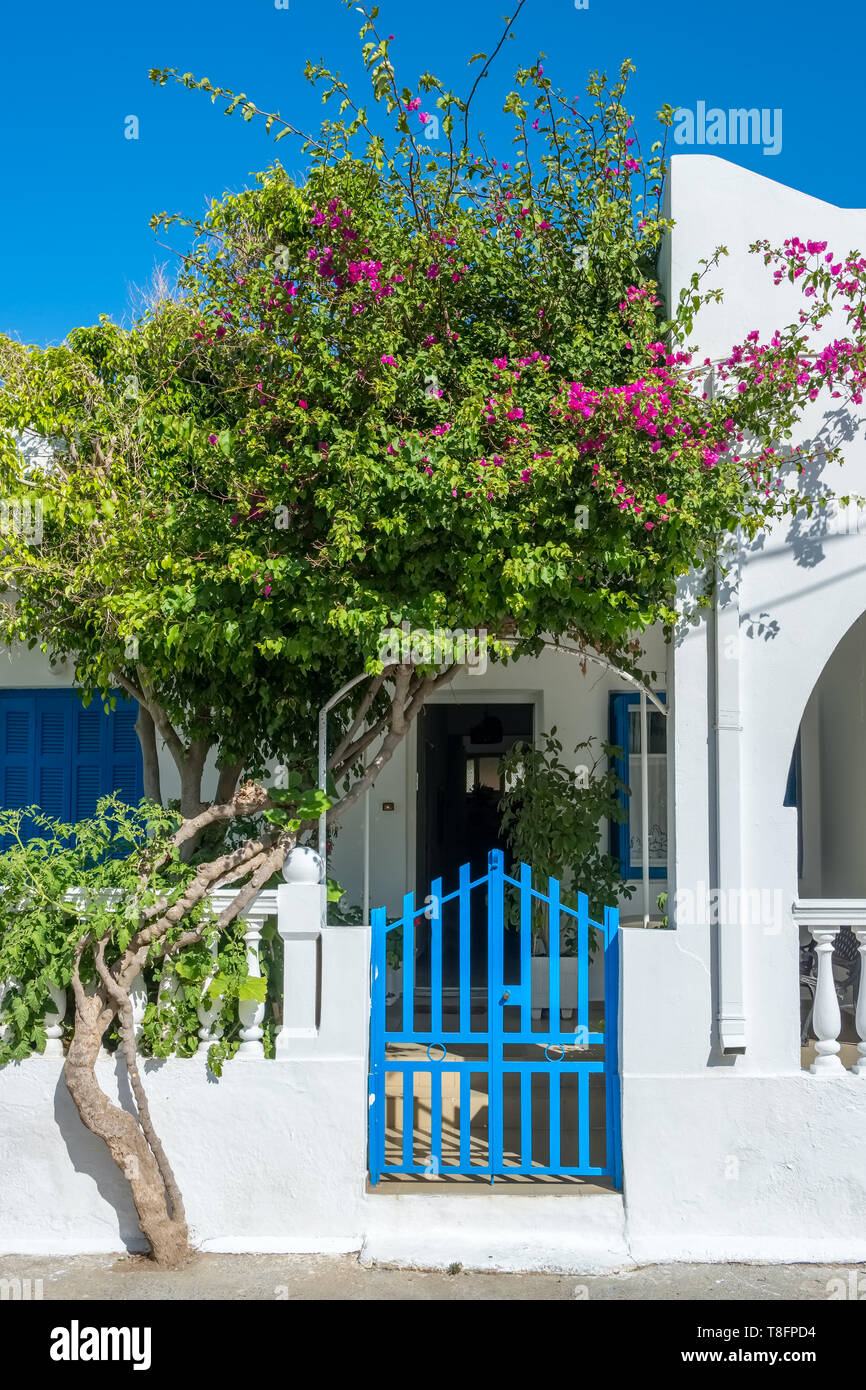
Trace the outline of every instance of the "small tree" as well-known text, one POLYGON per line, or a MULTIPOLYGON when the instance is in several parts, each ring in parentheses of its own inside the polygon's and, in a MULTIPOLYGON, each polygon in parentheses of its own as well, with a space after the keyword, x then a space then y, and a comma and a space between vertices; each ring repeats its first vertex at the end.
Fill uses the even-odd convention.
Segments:
MULTIPOLYGON (((180 788, 176 827, 159 840, 169 857, 156 879, 138 842, 118 878, 134 920, 85 907, 71 947, 65 908, 32 935, 31 971, 59 968, 76 999, 66 1078, 83 1120, 122 1167, 139 1162, 133 1192, 142 1228, 160 1262, 183 1259, 188 1241, 175 1181, 142 1107, 132 1121, 103 1095, 92 1069, 103 1035, 126 1016, 132 979, 201 948, 213 928, 224 934, 326 807, 332 824, 364 792, 400 744, 427 697, 455 675, 457 662, 391 646, 388 629, 486 632, 494 661, 538 653, 545 635, 567 636, 637 670, 643 629, 673 622, 677 578, 715 558, 721 536, 738 526, 753 535, 768 517, 803 502, 785 489, 776 451, 808 398, 826 385, 857 400, 863 378, 863 260, 824 261, 820 243, 759 250, 808 295, 800 320, 763 343, 753 334, 716 371, 721 388, 709 399, 687 344, 695 312, 719 291, 701 287, 716 258, 699 266, 680 303, 661 316, 654 261, 668 223, 659 212, 665 167, 662 141, 643 156, 624 103, 629 62, 612 85, 593 75, 587 114, 553 88, 541 61, 520 69, 504 105, 515 121, 513 161, 495 160, 469 126, 474 91, 464 100, 424 73, 413 90, 399 85, 373 11, 364 11, 363 54, 378 112, 393 124, 390 142, 329 69, 308 65, 307 76, 340 102, 340 117, 309 137, 241 95, 165 68, 152 77, 198 88, 282 136, 300 134, 310 170, 300 185, 276 164, 247 191, 218 200, 199 223, 163 216, 193 230, 175 302, 162 302, 126 332, 105 319, 45 351, 0 339, 0 476, 5 497, 39 498, 44 510, 42 545, 8 533, 0 577, 15 595, 0 624, 2 636, 72 660, 83 695, 109 701, 118 686, 138 701, 147 798, 159 804, 158 738, 175 760, 180 788), (314 784, 316 713, 326 698, 361 672, 365 674, 335 714, 328 795, 314 784), (812 358, 806 341, 841 294, 850 308, 851 337, 812 358), (50 442, 50 459, 36 467, 17 447, 25 430, 50 442), (213 927, 203 905, 220 883, 237 889, 213 927), (220 767, 215 798, 204 798, 201 782, 209 753, 220 767), (432 111, 440 112, 441 149, 422 143, 432 111), (269 784, 274 761, 287 769, 281 788, 269 784)), ((44 997, 21 983, 2 1004, 22 1038, 34 1038, 44 997)), ((37 930, 14 893, 0 907, 5 935, 37 930)), ((20 850, 36 883, 52 876, 52 854, 20 850)))
MULTIPOLYGON (((606 821, 621 822, 627 817, 619 794, 629 790, 609 764, 609 757, 622 751, 605 742, 596 755, 593 738, 578 743, 568 764, 562 760, 563 747, 555 726, 543 733, 540 747, 517 743, 504 757, 499 767, 506 787, 500 801, 500 826, 516 858, 531 865, 541 878, 551 876, 563 880, 563 902, 574 907, 579 891, 588 896, 590 914, 598 921, 605 905, 618 895, 631 896, 634 888, 622 882, 619 863, 599 845, 606 821)), ((536 902, 532 925, 534 933, 550 951, 547 905, 536 902)))

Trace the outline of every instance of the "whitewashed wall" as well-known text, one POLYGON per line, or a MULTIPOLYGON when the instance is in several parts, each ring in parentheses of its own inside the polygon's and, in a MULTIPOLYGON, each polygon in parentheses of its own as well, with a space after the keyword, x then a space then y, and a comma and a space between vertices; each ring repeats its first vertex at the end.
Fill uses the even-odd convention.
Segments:
MULTIPOLYGON (((789 521, 770 528, 745 554, 739 591, 740 719, 740 762, 738 810, 721 829, 740 845, 742 888, 764 891, 767 919, 738 931, 684 916, 674 932, 626 933, 623 944, 623 1122, 626 1198, 633 1253, 660 1259, 686 1249, 695 1257, 816 1258, 844 1249, 846 1258, 863 1257, 862 1214, 866 1206, 866 1086, 850 1072, 829 1082, 800 1071, 797 931, 790 910, 798 894, 796 812, 782 805, 795 735, 815 684, 834 650, 866 608, 862 537, 837 524, 795 525, 789 521), (718 1030, 723 953, 742 962, 745 1050, 722 1052, 718 1030)), ((676 225, 669 256, 670 289, 675 296, 697 262, 723 242, 730 252, 716 281, 725 287, 725 300, 700 319, 700 356, 718 358, 754 328, 766 335, 794 319, 800 295, 786 283, 774 289, 771 272, 746 247, 761 236, 780 246, 788 235, 825 240, 840 254, 866 244, 866 212, 836 209, 711 156, 680 156, 673 159, 669 203, 676 225)), ((672 894, 738 886, 718 880, 716 846, 719 785, 714 764, 716 669, 712 623, 704 622, 683 634, 673 656, 675 843, 672 894)), ((866 492, 866 464, 862 420, 835 418, 830 402, 817 400, 804 423, 800 443, 843 429, 847 465, 824 472, 820 481, 841 491, 866 492)), ((813 743, 806 777, 811 784, 833 775, 813 743)), ((866 826, 861 779, 859 801, 849 798, 862 845, 866 826)), ((858 696, 844 678, 834 687, 842 704, 853 705, 858 696)), ((864 755, 860 746, 849 761, 855 770, 864 755)), ((825 709, 819 718, 839 718, 843 710, 825 709)), ((812 840, 810 872, 818 849, 812 840)))

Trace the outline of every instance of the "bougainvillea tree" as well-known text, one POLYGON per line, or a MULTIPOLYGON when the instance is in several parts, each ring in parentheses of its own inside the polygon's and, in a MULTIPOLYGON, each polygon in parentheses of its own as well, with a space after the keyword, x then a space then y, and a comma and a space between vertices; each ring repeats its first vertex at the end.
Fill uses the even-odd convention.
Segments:
MULTIPOLYGON (((111 803, 83 833, 37 820, 41 849, 24 842, 20 820, 7 821, 0 947, 0 977, 14 977, 1 1008, 7 1035, 0 1061, 39 1045, 51 985, 72 984, 75 1006, 65 1075, 82 1117, 130 1178, 142 1228, 161 1262, 180 1260, 189 1246, 181 1199, 137 1082, 138 1119, 120 1110, 101 1092, 93 1069, 102 1040, 120 1035, 130 1059, 129 990, 142 970, 153 986, 144 1041, 154 1052, 187 1051, 217 950, 221 988, 246 989, 234 922, 326 805, 332 824, 378 775, 430 695, 460 668, 446 634, 484 633, 492 660, 537 654, 545 637, 568 638, 637 670, 642 631, 673 623, 680 576, 710 566, 727 531, 754 533, 774 514, 804 502, 785 482, 803 463, 782 453, 804 403, 822 389, 858 401, 864 379, 863 260, 814 243, 756 248, 776 271, 804 287, 803 312, 766 342, 753 333, 715 367, 715 391, 689 346, 694 315, 712 297, 710 254, 675 305, 661 304, 655 264, 663 235, 664 138, 643 151, 624 103, 630 62, 612 84, 594 75, 580 101, 554 89, 542 59, 519 70, 504 107, 514 120, 513 148, 493 153, 474 121, 473 98, 497 51, 471 58, 469 96, 461 98, 428 73, 404 88, 371 9, 360 34, 374 102, 358 107, 339 74, 308 64, 307 75, 340 110, 313 135, 206 79, 155 69, 154 82, 181 81, 277 136, 298 140, 308 168, 300 181, 276 163, 246 191, 219 199, 197 223, 164 214, 155 223, 186 234, 177 293, 125 330, 105 319, 44 350, 0 339, 0 466, 5 496, 40 500, 42 544, 7 527, 1 576, 15 600, 3 610, 2 635, 72 661, 83 694, 109 701, 118 688, 137 699, 148 805, 174 797, 160 785, 157 745, 164 744, 176 765, 176 798, 132 823, 111 803), (316 786, 316 712, 347 680, 364 675, 334 715, 328 795, 316 786), (397 650, 382 635, 401 626, 442 637, 435 660, 424 643, 397 650), (848 312, 846 337, 816 348, 824 320, 842 298, 848 312), (210 892, 229 883, 236 893, 216 923, 205 909, 210 892), (113 858, 94 852, 109 823, 120 826, 113 858), (209 797, 203 779, 208 758, 220 769, 209 797), (19 447, 31 435, 44 441, 41 458, 19 447), (89 891, 68 899, 75 875, 89 891)), ((673 111, 658 113, 662 138, 673 111)))

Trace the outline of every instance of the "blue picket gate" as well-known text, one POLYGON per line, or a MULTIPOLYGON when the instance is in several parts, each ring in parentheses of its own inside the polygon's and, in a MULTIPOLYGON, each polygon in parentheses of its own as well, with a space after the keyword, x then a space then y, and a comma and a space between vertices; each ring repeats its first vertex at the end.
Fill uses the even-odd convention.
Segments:
POLYGON ((503 852, 492 850, 485 875, 472 881, 468 863, 460 867, 457 889, 443 896, 441 879, 434 880, 427 902, 416 907, 414 892, 404 895, 402 917, 388 925, 384 907, 372 912, 369 1104, 370 1175, 375 1184, 383 1174, 473 1175, 575 1175, 609 1178, 621 1188, 620 1102, 618 1060, 619 925, 617 909, 605 907, 602 924, 590 921, 586 896, 580 893, 576 910, 561 904, 559 881, 550 877, 546 894, 533 887, 531 867, 521 863, 516 880, 506 873, 503 852), (561 976, 560 955, 554 950, 546 960, 546 1000, 532 999, 532 904, 547 906, 550 942, 569 937, 576 966, 561 976), (604 1019, 591 1022, 589 991, 590 933, 604 953, 604 1019), (402 1002, 386 1002, 386 975, 389 934, 402 939, 402 1002), (448 1081, 452 1113, 450 1124, 443 1124, 443 1085, 448 1081), (416 1107, 429 1107, 429 1126, 416 1127, 416 1107), (603 1108, 603 1123, 591 1124, 591 1101, 598 1116, 603 1108))

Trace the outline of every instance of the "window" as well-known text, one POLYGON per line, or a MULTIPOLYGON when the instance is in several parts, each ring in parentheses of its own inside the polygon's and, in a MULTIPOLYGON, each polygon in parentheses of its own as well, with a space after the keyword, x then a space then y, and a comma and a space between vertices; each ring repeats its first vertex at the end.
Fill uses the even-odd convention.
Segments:
POLYGON ((0 689, 0 796, 4 808, 11 809, 34 805, 63 821, 74 822, 93 814, 99 797, 116 791, 127 804, 137 804, 143 794, 141 754, 135 727, 138 703, 117 696, 115 709, 106 715, 97 696, 85 709, 76 690, 28 690, 0 689))
MULTIPOLYGON (((621 794, 621 800, 628 813, 627 821, 611 824, 611 853, 619 860, 623 878, 642 878, 643 856, 641 825, 641 749, 640 694, 635 693, 612 693, 610 697, 610 742, 623 750, 623 757, 613 759, 613 767, 630 789, 630 795, 621 794)), ((649 870, 651 878, 667 878, 667 719, 648 702, 647 709, 648 748, 649 870)), ((664 692, 656 692, 659 699, 665 701, 664 692)))

